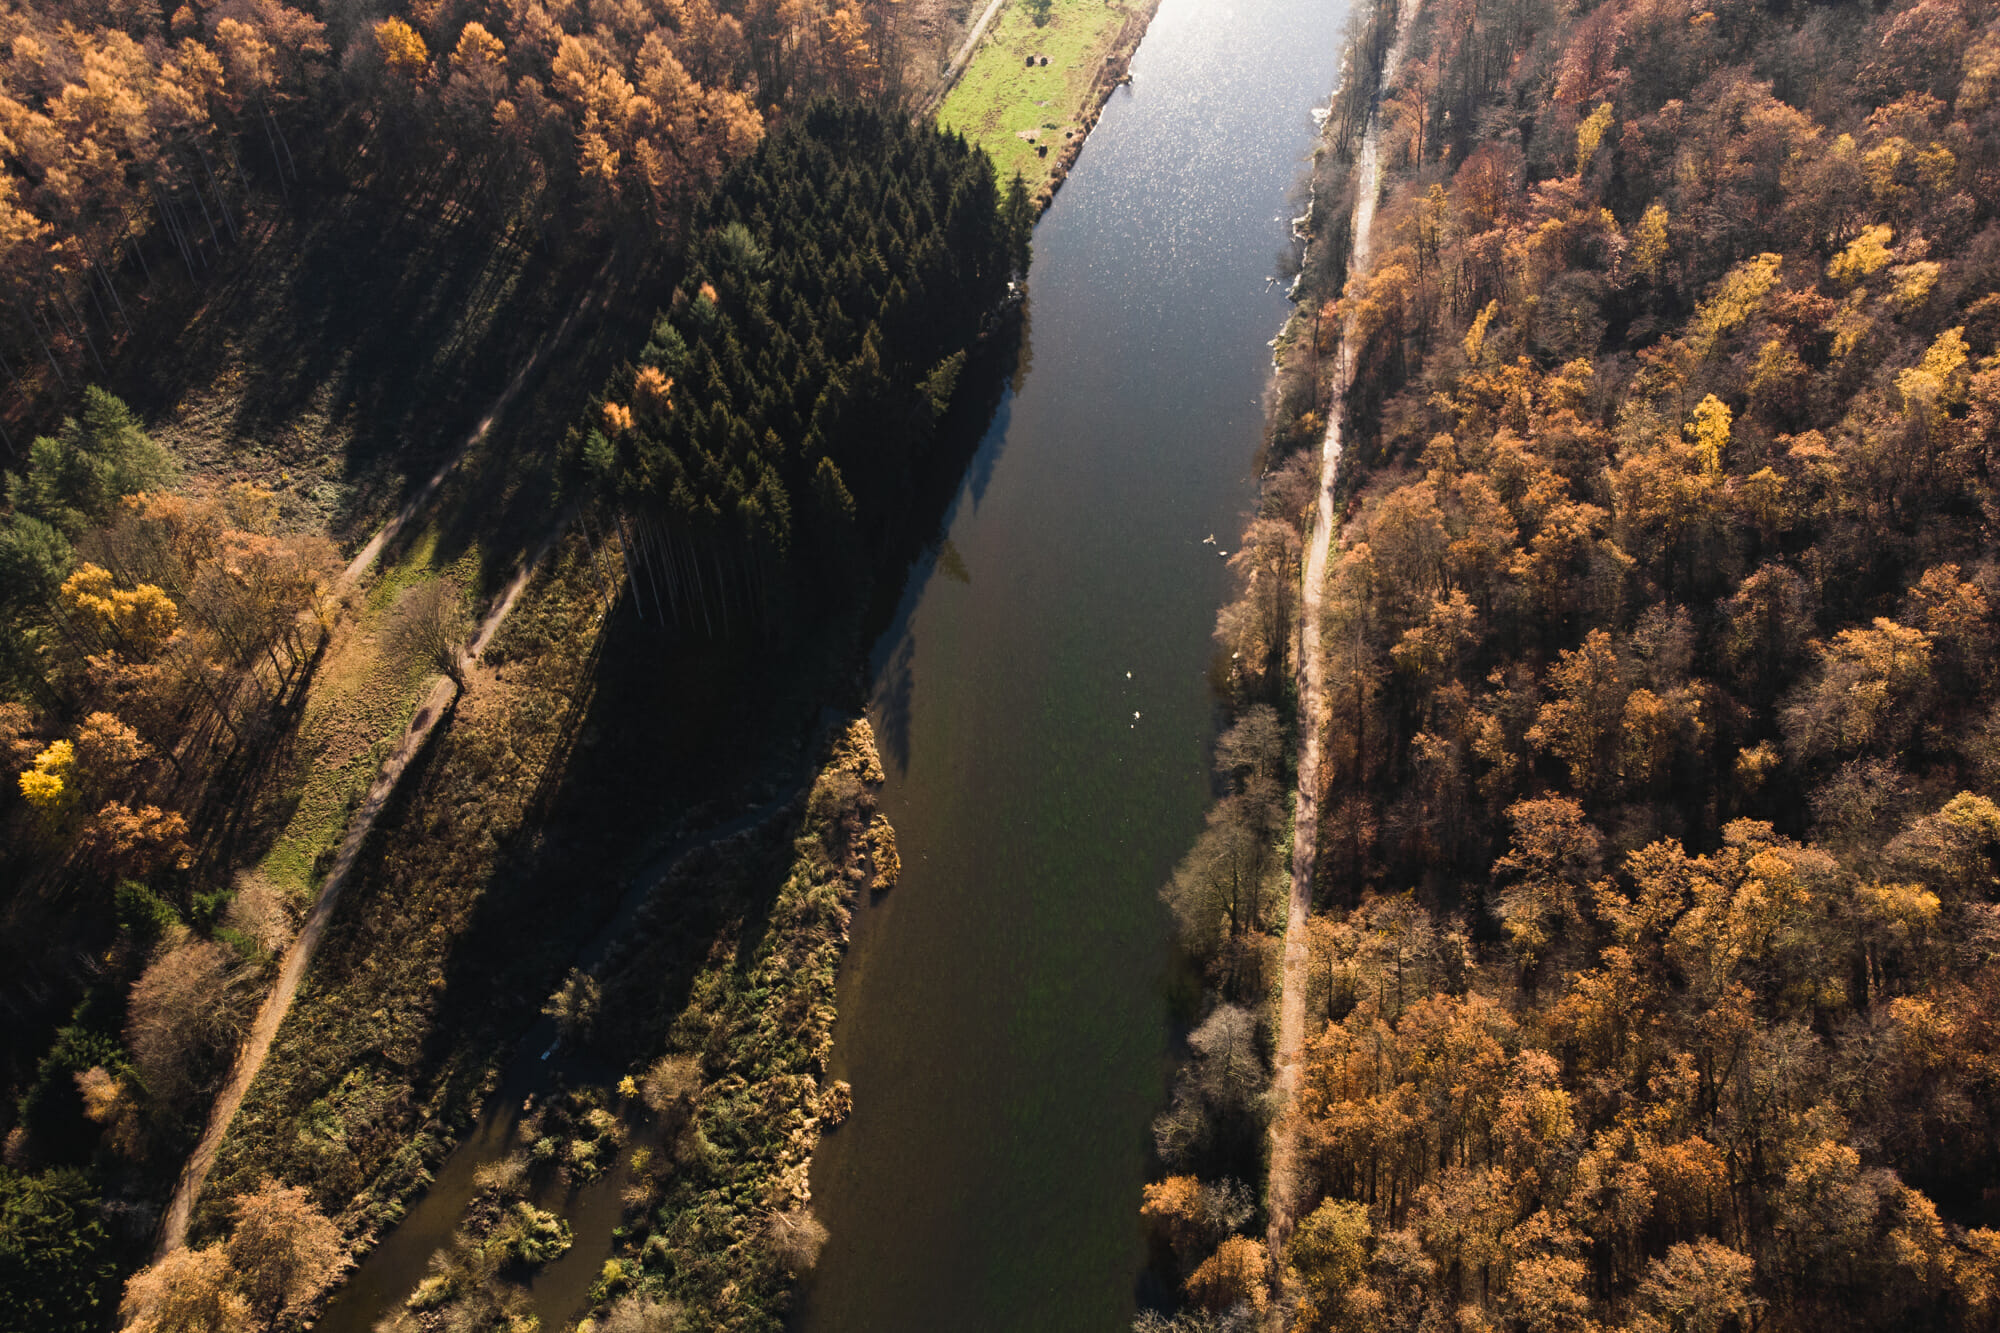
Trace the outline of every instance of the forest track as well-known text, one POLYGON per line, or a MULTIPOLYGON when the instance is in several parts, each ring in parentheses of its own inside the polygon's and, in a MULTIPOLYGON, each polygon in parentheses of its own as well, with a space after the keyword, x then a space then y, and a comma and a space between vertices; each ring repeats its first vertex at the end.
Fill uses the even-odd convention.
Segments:
POLYGON ((526 384, 545 365, 581 316, 607 301, 612 290, 607 281, 613 261, 608 257, 586 285, 585 294, 554 329, 548 334, 502 390, 480 421, 415 494, 361 547, 342 572, 341 588, 356 586, 383 551, 423 512, 444 481, 487 436, 526 384))
MULTIPOLYGON (((1342 406, 1352 376, 1353 311, 1344 320, 1328 423, 1323 443, 1316 515, 1303 576, 1297 680, 1300 738, 1292 877, 1285 936, 1273 1089, 1275 1106, 1268 1180, 1268 1251, 1278 1262, 1297 1217, 1296 1145, 1288 1131, 1287 1113, 1297 1090, 1306 1023, 1307 937, 1316 873, 1325 676, 1320 640, 1320 619, 1327 564, 1336 521, 1335 493, 1342 450, 1342 406)), ((1347 269, 1349 279, 1366 271, 1371 257, 1370 235, 1380 191, 1380 92, 1395 80, 1421 0, 1404 0, 1397 18, 1396 33, 1379 74, 1355 168, 1358 187, 1352 222, 1347 269)))
MULTIPOLYGON (((352 867, 403 775, 459 695, 461 686, 445 675, 432 686, 397 745, 381 767, 353 816, 303 925, 284 951, 276 983, 263 1000, 211 1111, 202 1136, 182 1170, 161 1223, 154 1261, 185 1245, 192 1214, 231 1122, 266 1060, 328 926, 352 867)), ((362 548, 342 572, 339 587, 344 591, 357 585, 380 554, 423 510, 447 476, 483 441, 529 379, 545 364, 581 315, 606 299, 608 262, 589 283, 586 293, 511 379, 478 424, 426 483, 362 548)), ((467 658, 477 661, 574 515, 567 510, 521 565, 480 622, 468 646, 467 658)))
POLYGON ((938 87, 925 99, 919 114, 919 119, 933 115, 954 86, 969 63, 981 39, 1008 0, 990 0, 970 31, 967 38, 952 58, 938 87))

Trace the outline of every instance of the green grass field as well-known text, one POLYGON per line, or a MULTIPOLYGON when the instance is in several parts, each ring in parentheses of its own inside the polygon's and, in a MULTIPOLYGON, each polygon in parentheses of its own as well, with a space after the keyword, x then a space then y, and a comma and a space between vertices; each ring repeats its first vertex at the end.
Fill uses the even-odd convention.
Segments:
POLYGON ((351 813, 372 782, 383 758, 394 748, 435 676, 429 663, 408 661, 390 652, 383 637, 389 613, 402 590, 432 574, 453 578, 470 591, 478 591, 479 564, 477 547, 448 562, 440 558, 435 528, 426 528, 394 565, 382 571, 361 605, 357 623, 347 628, 314 682, 295 747, 297 801, 279 835, 256 869, 270 882, 303 903, 315 893, 320 859, 344 838, 351 813))
POLYGON ((1000 15, 937 113, 940 124, 959 130, 990 153, 1003 185, 1019 170, 1033 193, 1041 188, 1062 156, 1065 131, 1083 132, 1082 119, 1094 77, 1113 48, 1132 8, 1105 0, 1052 0, 1048 24, 1036 28, 1024 3, 1011 3, 1000 15), (1049 57, 1047 66, 1026 67, 1029 55, 1049 57), (1037 155, 1038 144, 1048 147, 1047 157, 1037 155))

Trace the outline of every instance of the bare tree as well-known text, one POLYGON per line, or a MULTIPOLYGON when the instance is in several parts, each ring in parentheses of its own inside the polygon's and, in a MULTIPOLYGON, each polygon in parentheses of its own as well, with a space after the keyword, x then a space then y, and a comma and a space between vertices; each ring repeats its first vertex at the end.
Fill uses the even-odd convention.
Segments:
POLYGON ((281 1186, 268 1178, 256 1192, 236 1197, 230 1204, 238 1222, 226 1250, 237 1275, 237 1287, 250 1303, 254 1316, 264 1325, 274 1324, 282 1313, 305 1306, 331 1283, 346 1259, 340 1229, 315 1206, 305 1188, 281 1186))
POLYGON ((658 1303, 637 1295, 625 1295, 612 1305, 597 1326, 601 1333, 669 1333, 678 1326, 683 1308, 674 1303, 658 1303))
POLYGON ((809 1206, 800 1204, 786 1211, 772 1214, 768 1226, 768 1234, 773 1254, 786 1270, 796 1275, 811 1270, 828 1238, 827 1230, 814 1216, 809 1206))
POLYGON ((473 625, 464 592, 452 579, 438 577, 413 585, 402 594, 391 614, 387 630, 388 644, 391 650, 411 660, 428 663, 462 686, 465 679, 465 654, 473 625))
POLYGON ((648 1108, 657 1114, 664 1115, 673 1112, 684 1115, 687 1108, 699 1095, 702 1084, 700 1059, 693 1054, 664 1055, 649 1067, 641 1085, 641 1094, 648 1108))
POLYGON ((228 950, 212 941, 189 937, 160 953, 135 985, 130 1002, 126 1039, 148 1090, 164 1106, 176 1112, 188 1108, 194 1095, 221 1064, 221 1056, 235 1044, 245 1020, 247 1006, 240 972, 228 950))

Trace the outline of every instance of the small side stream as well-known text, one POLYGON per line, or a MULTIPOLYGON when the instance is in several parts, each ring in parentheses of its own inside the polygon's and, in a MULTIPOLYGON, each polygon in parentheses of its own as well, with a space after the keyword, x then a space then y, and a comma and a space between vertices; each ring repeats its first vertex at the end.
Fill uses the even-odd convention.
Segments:
MULTIPOLYGON (((553 1050, 557 1036, 554 1021, 543 1017, 527 1032, 475 1125, 445 1159, 432 1184, 391 1231, 367 1254, 315 1324, 316 1333, 370 1333, 377 1321, 397 1310, 426 1275, 432 1253, 449 1243, 473 1196, 477 1172, 520 1148, 515 1135, 536 1099, 561 1084, 604 1080, 605 1071, 553 1050)), ((544 1330, 562 1330, 578 1318, 611 1250, 613 1232, 622 1218, 621 1193, 629 1177, 629 1151, 600 1177, 576 1188, 551 1180, 530 1195, 532 1204, 562 1216, 572 1227, 575 1244, 561 1256, 536 1271, 529 1285, 529 1297, 544 1330)), ((721 826, 674 841, 636 874, 610 919, 575 958, 574 965, 588 971, 603 960, 616 941, 629 934, 635 918, 676 862, 695 849, 783 816, 791 797, 786 797, 751 810, 721 826)))

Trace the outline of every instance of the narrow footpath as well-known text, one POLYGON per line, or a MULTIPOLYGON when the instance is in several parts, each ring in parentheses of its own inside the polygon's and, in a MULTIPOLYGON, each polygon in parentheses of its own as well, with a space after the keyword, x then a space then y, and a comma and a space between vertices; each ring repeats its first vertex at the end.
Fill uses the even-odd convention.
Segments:
MULTIPOLYGON (((233 1064, 229 1078, 212 1107, 204 1132, 182 1171, 162 1220, 155 1261, 184 1245, 192 1213, 233 1118, 264 1063, 330 921, 351 868, 403 774, 459 695, 459 685, 446 675, 434 684, 355 812, 300 932, 285 949, 277 980, 261 1004, 233 1064)), ((344 591, 358 585, 379 555, 426 506, 444 480, 485 437, 533 374, 543 366, 580 316, 604 299, 607 289, 602 268, 581 299, 508 383, 476 427, 415 495, 365 544, 340 575, 339 588, 344 591)), ((482 620, 465 654, 475 662, 519 599, 533 573, 573 516, 566 514, 528 556, 482 620)))
MULTIPOLYGON (((1323 443, 1317 511, 1304 569, 1297 679, 1300 737, 1292 878, 1286 927, 1274 1085, 1275 1100, 1269 1178, 1269 1252, 1277 1261, 1296 1221, 1297 1199, 1296 1145, 1287 1130, 1286 1115, 1298 1086, 1300 1053, 1306 1030, 1307 930, 1315 882, 1325 681, 1319 634, 1323 589, 1335 521, 1335 492, 1342 449, 1342 406, 1351 377, 1354 316, 1350 310, 1342 330, 1334 390, 1323 443)), ((1357 189, 1347 270, 1350 279, 1367 271, 1371 255, 1370 237, 1379 194, 1380 89, 1393 84, 1421 0, 1405 0, 1371 105, 1356 166, 1357 189)))
POLYGON ((924 101, 919 115, 919 119, 933 115, 962 74, 976 49, 980 40, 1005 4, 1007 0, 990 0, 959 49, 952 58, 938 88, 924 101))
POLYGON ((445 479, 459 466, 471 450, 484 440, 530 378, 543 367, 580 317, 607 301, 612 288, 607 280, 613 261, 608 257, 586 286, 586 294, 541 342, 496 398, 487 412, 461 443, 385 525, 363 545, 342 572, 341 588, 355 586, 376 560, 429 503, 445 479))

